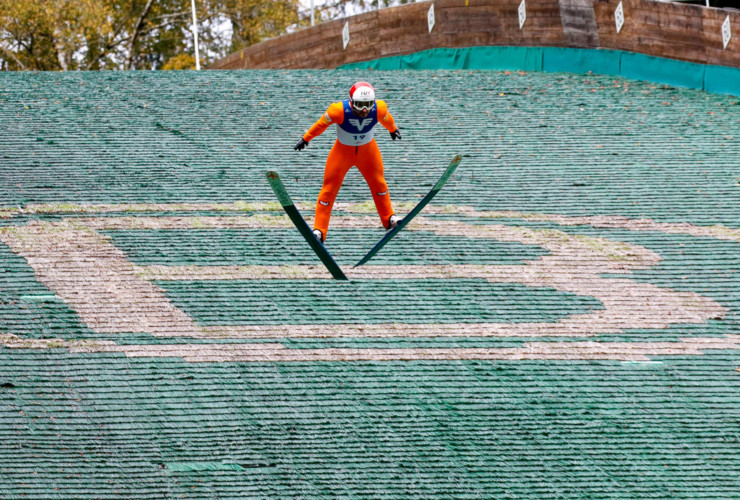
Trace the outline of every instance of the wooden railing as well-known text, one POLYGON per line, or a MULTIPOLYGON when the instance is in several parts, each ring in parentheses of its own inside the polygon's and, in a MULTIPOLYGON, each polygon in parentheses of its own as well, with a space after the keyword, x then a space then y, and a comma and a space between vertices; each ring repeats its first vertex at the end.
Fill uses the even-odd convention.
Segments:
POLYGON ((434 0, 378 10, 308 28, 245 48, 213 64, 210 69, 270 69, 335 68, 345 64, 407 54, 438 47, 457 48, 477 46, 518 46, 604 48, 622 50, 704 64, 740 67, 740 11, 650 0, 525 0, 526 17, 520 26, 520 0, 434 0), (729 24, 731 36, 726 48, 723 40, 723 24, 729 24), (616 15, 620 4, 624 20, 618 33, 616 15), (434 25, 429 30, 429 8, 433 8, 434 25), (345 47, 343 33, 346 25, 350 40, 345 47))

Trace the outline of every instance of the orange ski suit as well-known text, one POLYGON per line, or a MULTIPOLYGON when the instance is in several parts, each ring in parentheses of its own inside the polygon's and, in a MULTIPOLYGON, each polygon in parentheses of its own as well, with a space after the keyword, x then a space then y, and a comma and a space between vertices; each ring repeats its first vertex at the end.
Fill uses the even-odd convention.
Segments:
MULTIPOLYGON (((383 173, 383 163, 380 151, 375 140, 372 136, 372 128, 364 130, 372 139, 367 143, 356 145, 351 143, 359 137, 349 135, 339 127, 347 116, 346 101, 332 103, 326 112, 306 133, 302 138, 307 142, 321 134, 332 124, 337 124, 337 138, 326 160, 323 184, 317 200, 314 224, 314 229, 320 229, 325 240, 327 234, 332 208, 347 172, 355 165, 368 183, 378 213, 384 227, 388 228, 389 218, 394 214, 387 185, 383 173)), ((377 122, 392 133, 398 128, 384 101, 376 100, 377 122)), ((356 125, 363 119, 356 120, 351 118, 350 121, 356 125)))

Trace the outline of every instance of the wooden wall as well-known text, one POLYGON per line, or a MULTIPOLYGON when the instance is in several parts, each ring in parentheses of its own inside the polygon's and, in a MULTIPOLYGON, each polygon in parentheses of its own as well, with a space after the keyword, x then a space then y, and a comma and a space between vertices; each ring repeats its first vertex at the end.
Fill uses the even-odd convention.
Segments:
POLYGON ((476 46, 545 46, 603 48, 623 50, 693 62, 740 67, 740 12, 692 5, 659 2, 652 0, 622 0, 625 17, 624 26, 617 35, 614 12, 620 0, 526 0, 527 18, 524 27, 520 30, 517 10, 521 0, 434 0, 374 11, 322 24, 260 43, 233 54, 213 64, 210 69, 271 69, 334 68, 344 64, 412 53, 438 47, 454 48, 476 46), (723 49, 721 26, 729 13, 734 34, 727 49, 723 49), (432 33, 428 32, 427 13, 433 2, 436 21, 432 33), (343 49, 342 32, 345 22, 349 22, 350 40, 348 47, 343 49))
POLYGON ((698 63, 740 67, 740 12, 678 3, 661 3, 650 0, 622 0, 625 17, 625 24, 618 35, 614 19, 614 12, 620 0, 594 0, 594 6, 599 32, 601 47, 628 51, 698 63), (729 14, 734 34, 727 48, 723 49, 721 26, 729 14))

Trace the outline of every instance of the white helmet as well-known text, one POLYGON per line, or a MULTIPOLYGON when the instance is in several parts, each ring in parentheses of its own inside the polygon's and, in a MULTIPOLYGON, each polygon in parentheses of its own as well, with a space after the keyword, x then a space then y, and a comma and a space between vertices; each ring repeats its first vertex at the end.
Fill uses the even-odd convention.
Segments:
POLYGON ((371 84, 362 81, 354 84, 350 90, 350 103, 352 106, 354 111, 358 112, 358 113, 365 110, 370 111, 375 107, 375 91, 371 84))

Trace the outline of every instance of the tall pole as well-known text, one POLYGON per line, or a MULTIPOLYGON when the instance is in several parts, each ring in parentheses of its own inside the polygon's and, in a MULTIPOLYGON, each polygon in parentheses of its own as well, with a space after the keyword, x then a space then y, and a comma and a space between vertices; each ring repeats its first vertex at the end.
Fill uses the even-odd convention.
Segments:
POLYGON ((315 24, 314 9, 314 0, 311 0, 310 4, 311 18, 311 26, 314 26, 315 24))
POLYGON ((199 50, 198 33, 196 11, 195 0, 191 0, 192 9, 193 23, 192 29, 194 37, 195 56, 196 62, 196 70, 200 70, 199 50))

